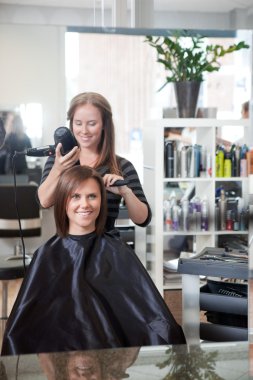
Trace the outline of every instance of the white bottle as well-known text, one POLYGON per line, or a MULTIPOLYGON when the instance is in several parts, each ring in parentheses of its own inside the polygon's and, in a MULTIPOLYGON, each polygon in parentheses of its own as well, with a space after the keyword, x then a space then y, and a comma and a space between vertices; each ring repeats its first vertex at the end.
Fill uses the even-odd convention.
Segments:
POLYGON ((220 228, 222 231, 226 230, 226 218, 227 204, 227 200, 225 194, 225 190, 223 189, 221 189, 220 196, 219 204, 220 220, 220 228))
POLYGON ((204 231, 208 231, 209 227, 208 219, 209 217, 208 202, 207 198, 204 198, 201 203, 201 230, 204 231))
POLYGON ((184 231, 188 231, 189 229, 189 202, 188 200, 184 200, 182 206, 183 222, 183 229, 184 231))

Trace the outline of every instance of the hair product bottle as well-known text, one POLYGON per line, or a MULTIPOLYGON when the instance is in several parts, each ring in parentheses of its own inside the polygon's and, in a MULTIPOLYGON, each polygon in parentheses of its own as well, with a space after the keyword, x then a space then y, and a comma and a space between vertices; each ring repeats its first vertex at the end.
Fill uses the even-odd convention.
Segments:
POLYGON ((241 149, 240 162, 240 176, 243 177, 247 177, 248 175, 248 170, 247 165, 248 167, 247 157, 247 153, 248 149, 246 145, 244 144, 241 149))
POLYGON ((220 222, 220 229, 222 230, 226 230, 226 218, 227 212, 226 214, 227 208, 227 200, 225 194, 225 190, 223 189, 221 189, 220 196, 219 204, 220 222))
POLYGON ((216 154, 216 177, 224 177, 224 152, 222 148, 220 146, 216 154))
POLYGON ((224 177, 231 177, 232 175, 232 167, 231 154, 228 152, 225 153, 224 166, 224 177))
POLYGON ((208 231, 208 202, 207 198, 205 198, 202 200, 201 207, 201 230, 204 231, 208 231))
POLYGON ((173 178, 174 176, 174 154, 173 141, 169 140, 168 140, 166 141, 165 142, 165 176, 168 178, 173 178))
POLYGON ((189 202, 186 198, 183 202, 182 206, 183 220, 183 229, 184 231, 188 231, 189 229, 189 202))

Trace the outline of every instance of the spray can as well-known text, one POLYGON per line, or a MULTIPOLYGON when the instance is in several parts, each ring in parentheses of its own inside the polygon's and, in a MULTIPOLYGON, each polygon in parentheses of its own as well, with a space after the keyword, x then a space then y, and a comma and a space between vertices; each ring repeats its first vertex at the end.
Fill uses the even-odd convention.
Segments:
POLYGON ((183 146, 181 150, 180 160, 180 164, 181 170, 180 169, 182 179, 187 177, 187 147, 185 146, 183 146))
POLYGON ((232 168, 231 171, 231 175, 232 177, 236 177, 237 175, 237 168, 236 151, 236 146, 234 145, 233 144, 230 151, 231 157, 231 164, 232 168))
POLYGON ((167 201, 165 205, 165 230, 167 231, 171 231, 172 229, 172 213, 171 206, 169 201, 167 201))
POLYGON ((172 225, 173 231, 178 231, 179 229, 179 224, 180 226, 179 219, 179 207, 176 205, 174 205, 172 209, 172 225))
POLYGON ((175 178, 178 177, 178 149, 176 141, 174 141, 173 151, 174 155, 173 164, 174 168, 173 166, 173 173, 175 178))
POLYGON ((216 177, 224 177, 224 151, 221 149, 219 149, 217 153, 217 168, 216 177))
POLYGON ((173 178, 174 176, 174 154, 173 141, 169 140, 165 142, 165 176, 168 178, 173 178))
POLYGON ((244 144, 241 149, 240 160, 240 176, 243 177, 247 177, 248 175, 248 170, 247 165, 248 167, 247 158, 248 157, 246 157, 248 149, 246 145, 244 144))
POLYGON ((208 231, 209 226, 208 225, 208 201, 205 197, 205 199, 203 199, 201 206, 201 230, 204 231, 208 231))
POLYGON ((194 146, 194 177, 200 177, 201 163, 201 146, 196 144, 194 146))
POLYGON ((227 204, 227 200, 225 196, 225 192, 224 189, 221 189, 220 199, 219 201, 220 219, 220 229, 222 230, 226 230, 226 218, 227 204))
POLYGON ((183 202, 182 208, 183 218, 183 229, 184 231, 188 231, 189 229, 189 202, 186 198, 183 202))
POLYGON ((224 177, 229 177, 229 179, 232 175, 232 169, 231 154, 228 152, 225 153, 224 166, 224 177))

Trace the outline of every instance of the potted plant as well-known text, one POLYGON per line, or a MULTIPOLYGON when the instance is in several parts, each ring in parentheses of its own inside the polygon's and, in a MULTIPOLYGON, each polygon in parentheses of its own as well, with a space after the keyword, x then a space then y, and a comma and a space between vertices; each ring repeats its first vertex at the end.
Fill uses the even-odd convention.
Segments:
POLYGON ((165 84, 159 90, 163 88, 170 82, 174 83, 176 99, 178 107, 178 117, 194 117, 195 115, 200 85, 204 79, 204 73, 208 73, 220 70, 220 64, 219 59, 227 54, 249 47, 244 41, 231 45, 227 49, 220 45, 206 45, 205 37, 198 34, 192 34, 185 30, 180 30, 169 36, 162 36, 156 37, 148 35, 144 41, 147 42, 156 49, 158 57, 157 61, 164 65, 165 69, 168 73, 165 84))

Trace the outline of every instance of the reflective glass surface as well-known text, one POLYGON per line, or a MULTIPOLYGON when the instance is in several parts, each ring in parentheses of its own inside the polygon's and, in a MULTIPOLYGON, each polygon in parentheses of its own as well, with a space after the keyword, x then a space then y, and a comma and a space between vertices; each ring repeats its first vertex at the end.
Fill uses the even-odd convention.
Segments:
POLYGON ((0 357, 0 380, 15 379, 24 380, 36 379, 57 380, 75 380, 79 379, 100 380, 119 380, 124 378, 139 380, 143 379, 148 380, 190 379, 217 380, 227 379, 231 380, 240 379, 240 380, 253 378, 251 370, 249 350, 250 346, 246 342, 231 343, 205 343, 195 346, 159 346, 135 348, 110 349, 104 350, 60 353, 4 357, 0 357))

